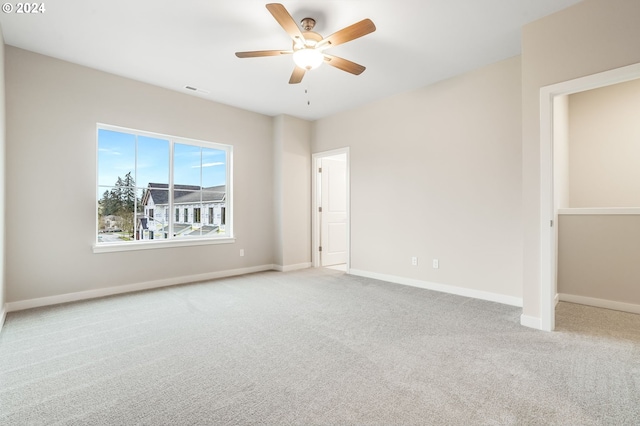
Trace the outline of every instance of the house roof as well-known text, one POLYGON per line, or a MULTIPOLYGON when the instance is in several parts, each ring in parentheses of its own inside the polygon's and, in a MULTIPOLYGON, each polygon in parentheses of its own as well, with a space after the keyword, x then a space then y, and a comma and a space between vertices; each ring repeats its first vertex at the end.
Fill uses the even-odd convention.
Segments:
MULTIPOLYGON (((207 187, 202 187, 194 185, 182 185, 178 184, 173 186, 174 190, 174 204, 181 204, 201 202, 223 202, 226 198, 226 186, 222 185, 207 187)), ((156 205, 169 204, 168 196, 169 198, 168 184, 156 183, 149 183, 142 200, 143 205, 147 205, 150 197, 156 205)))

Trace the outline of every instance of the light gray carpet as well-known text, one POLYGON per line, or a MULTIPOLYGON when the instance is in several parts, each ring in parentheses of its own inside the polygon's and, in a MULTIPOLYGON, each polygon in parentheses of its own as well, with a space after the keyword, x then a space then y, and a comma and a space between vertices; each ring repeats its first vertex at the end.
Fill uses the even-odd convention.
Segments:
POLYGON ((7 425, 180 425, 213 424, 317 425, 402 424, 453 425, 486 424, 640 425, 640 316, 562 303, 558 307, 558 332, 544 333, 519 326, 522 309, 322 270, 307 270, 289 273, 269 272, 13 313, 9 314, 0 338, 0 424, 7 425))

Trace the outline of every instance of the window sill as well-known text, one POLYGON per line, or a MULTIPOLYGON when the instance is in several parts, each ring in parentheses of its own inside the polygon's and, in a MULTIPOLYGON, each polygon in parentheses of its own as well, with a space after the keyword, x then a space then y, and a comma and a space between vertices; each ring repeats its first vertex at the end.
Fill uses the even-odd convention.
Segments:
POLYGON ((93 253, 103 253, 129 251, 183 247, 194 246, 211 245, 235 243, 235 237, 223 237, 221 238, 200 238, 192 240, 179 240, 165 241, 161 240, 151 241, 143 241, 116 243, 101 243, 93 245, 93 253))

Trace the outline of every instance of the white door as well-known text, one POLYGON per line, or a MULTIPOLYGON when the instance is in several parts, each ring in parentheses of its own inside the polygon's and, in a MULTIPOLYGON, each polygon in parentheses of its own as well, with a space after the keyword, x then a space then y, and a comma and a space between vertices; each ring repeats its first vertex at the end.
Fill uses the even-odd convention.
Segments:
POLYGON ((322 248, 320 254, 322 267, 347 263, 347 188, 346 165, 346 154, 338 156, 321 159, 321 214, 320 244, 322 248))

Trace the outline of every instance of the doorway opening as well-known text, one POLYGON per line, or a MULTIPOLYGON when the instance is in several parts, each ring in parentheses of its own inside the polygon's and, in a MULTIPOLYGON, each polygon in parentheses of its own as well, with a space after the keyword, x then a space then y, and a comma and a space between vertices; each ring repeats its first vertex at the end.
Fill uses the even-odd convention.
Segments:
POLYGON ((554 138, 560 137, 567 126, 567 116, 561 111, 568 95, 628 81, 640 78, 640 63, 572 80, 544 87, 540 91, 540 230, 540 262, 539 266, 540 278, 539 292, 540 296, 540 322, 534 327, 547 331, 555 330, 555 309, 557 298, 558 215, 562 194, 559 188, 562 183, 562 174, 566 171, 559 169, 562 165, 553 158, 561 155, 558 144, 554 144, 554 138))
POLYGON ((344 148, 335 150, 312 154, 312 224, 313 232, 312 239, 313 267, 325 267, 340 270, 348 273, 350 266, 350 216, 349 209, 350 205, 349 182, 349 148, 344 148))

